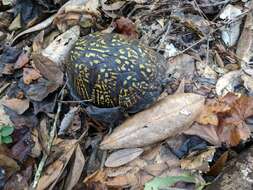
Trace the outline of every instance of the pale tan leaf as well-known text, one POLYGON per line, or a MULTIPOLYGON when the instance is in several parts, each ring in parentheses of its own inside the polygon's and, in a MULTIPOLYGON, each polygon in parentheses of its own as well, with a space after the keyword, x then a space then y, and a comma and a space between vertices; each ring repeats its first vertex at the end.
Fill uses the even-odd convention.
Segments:
POLYGON ((203 108, 205 99, 204 97, 196 94, 190 93, 186 93, 184 94, 179 94, 171 95, 159 101, 148 109, 138 113, 132 117, 126 120, 123 124, 116 128, 112 134, 105 137, 101 144, 100 149, 109 149, 130 148, 141 147, 155 143, 166 139, 180 133, 188 128, 196 118, 199 114, 203 108))
POLYGON ((136 158, 143 153, 143 149, 139 148, 134 148, 130 149, 125 149, 117 151, 108 156, 107 161, 106 159, 105 166, 108 167, 118 167, 123 165, 129 162, 130 162, 136 158))

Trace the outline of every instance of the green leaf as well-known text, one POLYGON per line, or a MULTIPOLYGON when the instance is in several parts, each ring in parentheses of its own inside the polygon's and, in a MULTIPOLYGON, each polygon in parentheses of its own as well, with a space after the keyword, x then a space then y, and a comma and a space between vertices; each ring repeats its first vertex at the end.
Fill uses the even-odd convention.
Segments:
POLYGON ((7 136, 11 135, 13 133, 14 129, 14 127, 9 125, 4 125, 3 127, 2 125, 0 132, 0 136, 6 137, 7 136))
POLYGON ((173 185, 178 182, 185 182, 192 183, 196 183, 196 180, 194 176, 189 175, 185 174, 187 175, 176 176, 172 176, 161 178, 162 177, 157 177, 145 184, 145 186, 144 190, 159 190, 159 188, 172 186, 173 185))
POLYGON ((2 137, 2 140, 4 144, 8 144, 13 142, 13 141, 11 136, 4 136, 6 137, 2 137))
POLYGON ((2 137, 0 134, 0 144, 3 144, 2 137))

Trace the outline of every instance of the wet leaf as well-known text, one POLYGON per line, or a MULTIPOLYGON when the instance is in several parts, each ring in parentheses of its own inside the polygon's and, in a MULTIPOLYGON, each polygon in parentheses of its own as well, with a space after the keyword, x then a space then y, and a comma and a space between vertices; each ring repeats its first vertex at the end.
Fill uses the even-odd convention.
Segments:
POLYGON ((118 167, 128 163, 129 162, 130 162, 139 156, 143 153, 143 149, 139 148, 134 148, 130 149, 124 149, 114 152, 110 155, 108 157, 105 163, 105 166, 108 167, 118 167))

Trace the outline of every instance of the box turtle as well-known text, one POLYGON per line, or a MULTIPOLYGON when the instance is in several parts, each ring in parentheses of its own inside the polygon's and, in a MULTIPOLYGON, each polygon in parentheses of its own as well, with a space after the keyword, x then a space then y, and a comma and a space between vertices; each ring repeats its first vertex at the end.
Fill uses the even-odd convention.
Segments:
POLYGON ((68 86, 71 92, 72 96, 79 100, 87 100, 91 106, 88 111, 102 120, 110 121, 116 118, 115 114, 108 114, 120 110, 127 113, 135 113, 144 109, 156 101, 163 89, 163 84, 166 78, 165 75, 166 69, 165 60, 163 56, 151 49, 143 45, 137 40, 131 40, 122 35, 113 33, 109 34, 100 33, 98 32, 80 38, 71 49, 68 60, 66 62, 65 66, 68 82, 68 86))

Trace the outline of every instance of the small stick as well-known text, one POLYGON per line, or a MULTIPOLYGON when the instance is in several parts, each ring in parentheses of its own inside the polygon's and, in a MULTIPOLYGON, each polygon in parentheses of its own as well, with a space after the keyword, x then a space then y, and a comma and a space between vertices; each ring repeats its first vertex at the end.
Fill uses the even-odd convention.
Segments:
MULTIPOLYGON (((58 106, 56 115, 55 116, 53 126, 50 132, 50 135, 48 144, 47 148, 47 152, 51 152, 50 151, 53 141, 54 140, 57 126, 57 124, 59 117, 62 105, 62 102, 58 102, 58 106)), ((32 189, 36 189, 37 186, 43 169, 45 164, 48 157, 48 154, 44 153, 42 158, 40 162, 37 170, 35 174, 34 180, 32 184, 32 189)), ((64 96, 64 92, 63 90, 59 93, 61 93, 60 101, 61 99, 62 101, 64 96)), ((63 89, 66 87, 64 85, 63 89)))

